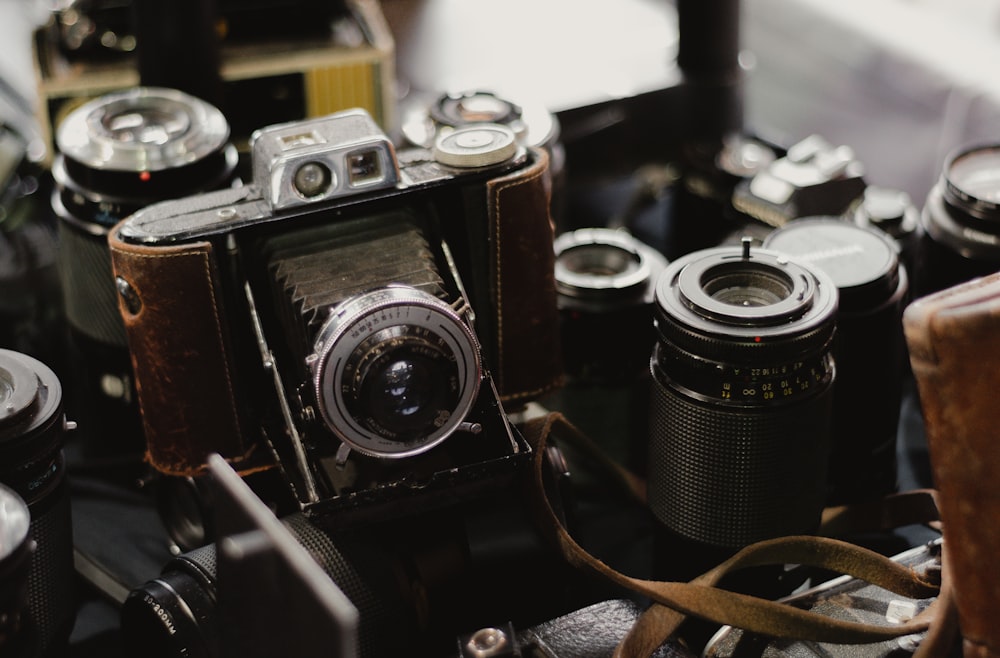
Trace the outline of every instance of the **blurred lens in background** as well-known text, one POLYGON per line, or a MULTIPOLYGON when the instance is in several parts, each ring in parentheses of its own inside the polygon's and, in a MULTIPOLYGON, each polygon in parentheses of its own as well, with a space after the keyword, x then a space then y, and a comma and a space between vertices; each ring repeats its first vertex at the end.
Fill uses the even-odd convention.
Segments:
POLYGON ((102 96, 77 108, 62 121, 55 136, 58 152, 52 168, 55 185, 51 201, 59 225, 60 263, 67 320, 71 331, 70 354, 74 369, 69 406, 79 422, 91 457, 141 457, 144 447, 123 323, 120 317, 106 236, 114 224, 141 208, 155 202, 220 188, 233 183, 238 157, 235 147, 229 142, 229 125, 219 109, 184 93, 172 89, 141 87, 102 96))
POLYGON ((29 143, 18 134, 0 124, 0 347, 31 355, 49 364, 57 371, 62 371, 63 347, 63 315, 57 264, 57 234, 43 189, 47 184, 46 174, 28 155, 29 143))
POLYGON ((546 406, 563 413, 571 422, 606 449, 609 455, 638 472, 645 472, 648 431, 649 355, 655 340, 652 309, 654 284, 667 263, 661 254, 623 230, 588 228, 562 234, 555 241, 556 260, 555 271, 566 383, 546 400, 546 406))
POLYGON ((837 332, 834 347, 836 370, 834 394, 833 440, 829 468, 829 504, 838 505, 877 499, 896 490, 896 442, 900 413, 905 356, 901 317, 908 290, 907 272, 900 264, 897 245, 883 231, 863 227, 835 218, 818 217, 794 220, 769 235, 763 246, 820 268, 830 276, 838 290, 837 332))
POLYGON ((720 247, 694 252, 670 264, 658 280, 655 292, 657 341, 652 358, 653 377, 649 437, 649 505, 662 527, 659 576, 689 579, 752 542, 784 535, 810 533, 817 528, 826 495, 827 458, 831 437, 834 370, 832 351, 838 291, 826 273, 770 250, 750 250, 749 238, 742 247, 720 247))
POLYGON ((6 656, 19 656, 25 653, 24 644, 28 638, 26 633, 21 633, 22 619, 28 600, 27 584, 31 558, 35 545, 29 534, 30 513, 27 506, 18 494, 8 487, 0 484, 0 653, 6 656))
POLYGON ((915 296, 923 296, 959 283, 1000 270, 1000 143, 959 149, 946 158, 939 180, 929 193, 921 215, 921 230, 914 281, 915 296))
POLYGON ((9 487, 24 500, 30 513, 30 535, 37 545, 28 575, 28 604, 19 632, 26 634, 24 656, 62 656, 76 616, 76 600, 73 589, 75 575, 74 568, 70 500, 62 449, 67 431, 71 426, 63 412, 61 383, 51 369, 29 356, 7 350, 0 350, 0 482, 9 487))

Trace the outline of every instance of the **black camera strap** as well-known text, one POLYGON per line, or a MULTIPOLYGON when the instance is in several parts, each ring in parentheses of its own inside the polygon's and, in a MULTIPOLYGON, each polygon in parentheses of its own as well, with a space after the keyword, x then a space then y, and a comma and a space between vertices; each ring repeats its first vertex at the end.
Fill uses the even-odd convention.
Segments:
MULTIPOLYGON (((647 656, 674 634, 688 615, 776 638, 851 644, 870 643, 927 631, 918 655, 931 656, 954 640, 955 616, 947 573, 943 563, 940 583, 929 573, 926 577, 876 552, 851 543, 824 536, 789 536, 755 543, 690 582, 654 581, 634 578, 616 571, 578 545, 560 522, 547 497, 543 477, 546 444, 550 437, 576 444, 589 444, 589 439, 557 412, 527 422, 522 430, 535 450, 534 474, 531 485, 539 529, 571 565, 588 570, 653 601, 615 652, 618 658, 647 656), (908 598, 937 598, 928 608, 909 621, 884 627, 838 619, 767 599, 733 592, 716 586, 725 574, 751 566, 797 564, 844 573, 908 598)), ((830 509, 824 514, 822 534, 899 527, 915 523, 933 523, 938 521, 935 491, 921 490, 890 496, 877 503, 830 509)), ((623 482, 639 497, 643 488, 621 468, 623 482)))

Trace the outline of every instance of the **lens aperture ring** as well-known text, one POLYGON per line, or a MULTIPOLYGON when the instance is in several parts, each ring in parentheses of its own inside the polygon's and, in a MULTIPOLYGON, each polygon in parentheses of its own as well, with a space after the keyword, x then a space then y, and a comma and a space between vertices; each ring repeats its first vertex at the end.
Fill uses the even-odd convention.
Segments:
POLYGON ((834 362, 827 349, 800 360, 735 364, 708 360, 683 351, 670 343, 660 343, 654 348, 653 373, 660 385, 672 387, 690 397, 722 405, 739 407, 772 406, 795 403, 805 398, 821 394, 832 385, 834 374, 834 362))

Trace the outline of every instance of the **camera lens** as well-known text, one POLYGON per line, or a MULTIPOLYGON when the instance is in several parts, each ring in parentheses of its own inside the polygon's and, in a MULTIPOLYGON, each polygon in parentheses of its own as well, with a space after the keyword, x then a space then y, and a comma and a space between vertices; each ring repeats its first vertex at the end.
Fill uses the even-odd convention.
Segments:
POLYGON ((313 365, 313 382, 323 419, 337 436, 361 453, 373 456, 402 457, 419 454, 442 442, 458 428, 475 401, 482 373, 477 342, 469 327, 448 304, 413 287, 392 286, 351 298, 336 307, 318 334, 313 365))
POLYGON ((655 341, 652 318, 653 285, 667 262, 656 250, 642 243, 627 232, 603 228, 585 228, 562 234, 555 241, 555 273, 564 368, 567 376, 565 385, 547 398, 544 404, 563 413, 578 427, 601 444, 614 457, 639 472, 645 472, 649 381, 649 354, 655 341))
POLYGON ((74 577, 72 533, 69 496, 62 451, 67 423, 62 411, 62 396, 60 381, 47 366, 28 356, 7 350, 0 350, 0 481, 17 493, 27 505, 30 513, 30 533, 37 546, 28 575, 28 606, 23 625, 33 634, 31 655, 45 655, 49 652, 58 653, 67 641, 75 619, 76 604, 72 588, 74 577))
POLYGON ((1000 146, 991 144, 959 149, 946 159, 940 179, 929 193, 921 215, 921 234, 918 246, 918 265, 914 282, 917 295, 922 296, 1000 269, 1000 146))
POLYGON ((449 395, 447 400, 439 400, 451 391, 446 378, 447 370, 440 367, 440 361, 448 356, 437 351, 438 359, 428 359, 415 354, 408 356, 394 354, 383 360, 390 363, 368 367, 369 372, 361 377, 363 382, 360 398, 365 400, 375 422, 395 434, 406 436, 422 430, 431 423, 436 409, 455 404, 454 397, 449 395))
POLYGON ((694 252, 670 264, 656 283, 655 322, 658 338, 650 364, 653 376, 649 444, 649 501, 653 512, 677 548, 674 557, 690 549, 677 569, 691 568, 691 575, 749 543, 777 536, 810 532, 816 528, 825 499, 834 371, 831 344, 834 333, 837 292, 828 275, 771 250, 750 250, 748 240, 743 247, 722 247, 694 252))
POLYGON ((907 273, 899 261, 896 244, 881 231, 866 228, 832 217, 818 217, 794 220, 769 235, 763 246, 819 267, 829 275, 838 289, 837 334, 834 346, 834 355, 837 369, 834 396, 833 441, 829 472, 830 495, 827 504, 844 504, 876 499, 896 490, 896 437, 899 421, 905 351, 901 325, 902 310, 908 290, 907 273))
POLYGON ((57 154, 52 169, 55 186, 50 203, 58 219, 60 268, 66 315, 71 330, 70 353, 74 379, 70 406, 88 437, 102 436, 85 444, 97 457, 142 455, 142 435, 124 329, 118 308, 118 295, 112 272, 106 234, 119 220, 152 203, 223 187, 233 180, 238 157, 234 146, 229 143, 229 127, 221 112, 203 101, 173 89, 142 87, 100 96, 69 113, 59 126, 56 135, 57 154))
MULTIPOLYGON (((123 640, 127 655, 198 658, 216 658, 225 653, 219 645, 219 624, 217 564, 216 544, 211 544, 177 557, 168 563, 159 577, 133 590, 123 605, 121 616, 123 640)), ((282 522, 360 611, 359 641, 360 655, 368 657, 396 655, 407 647, 408 631, 415 626, 411 604, 404 602, 397 576, 393 571, 394 558, 365 536, 335 537, 328 534, 300 514, 285 517, 282 522)))
POLYGON ((21 633, 22 615, 28 601, 27 582, 31 559, 35 546, 29 535, 30 514, 27 506, 18 494, 8 487, 0 484, 0 649, 6 655, 20 655, 19 647, 24 637, 21 633))

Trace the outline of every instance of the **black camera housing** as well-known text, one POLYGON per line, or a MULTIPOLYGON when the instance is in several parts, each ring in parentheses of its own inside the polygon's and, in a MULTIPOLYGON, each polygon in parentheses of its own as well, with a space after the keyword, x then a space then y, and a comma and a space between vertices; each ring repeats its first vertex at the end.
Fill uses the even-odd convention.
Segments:
POLYGON ((269 127, 256 132, 252 145, 253 182, 245 186, 150 206, 117 225, 109 239, 147 438, 149 460, 159 471, 177 476, 202 473, 208 454, 218 452, 245 474, 278 463, 304 511, 323 518, 381 509, 379 520, 454 502, 456 496, 506 484, 531 450, 506 418, 501 399, 520 402, 557 385, 560 376, 551 225, 543 180, 548 161, 544 152, 519 146, 509 129, 495 125, 470 126, 442 136, 434 148, 399 151, 363 110, 350 110, 325 117, 269 127), (424 413, 423 403, 441 406, 415 429, 403 415, 424 413))

